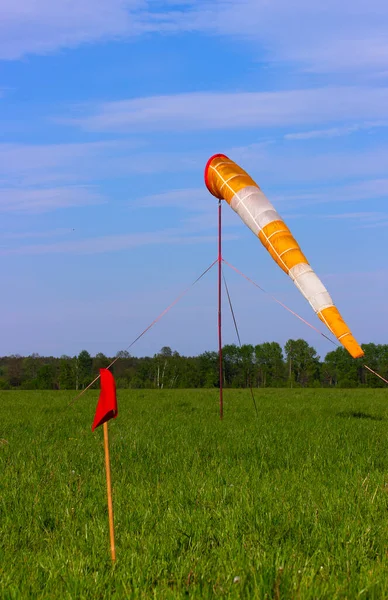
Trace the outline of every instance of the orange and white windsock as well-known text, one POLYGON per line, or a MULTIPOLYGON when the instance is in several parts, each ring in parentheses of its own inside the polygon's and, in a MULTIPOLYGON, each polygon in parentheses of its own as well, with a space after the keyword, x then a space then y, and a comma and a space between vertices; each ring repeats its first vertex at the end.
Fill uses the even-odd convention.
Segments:
POLYGON ((352 334, 332 300, 326 288, 310 266, 299 245, 283 220, 255 182, 243 169, 225 155, 217 154, 209 159, 205 169, 205 182, 208 189, 217 199, 225 199, 232 208, 259 239, 275 261, 291 278, 321 320, 354 358, 363 356, 364 352, 352 334))

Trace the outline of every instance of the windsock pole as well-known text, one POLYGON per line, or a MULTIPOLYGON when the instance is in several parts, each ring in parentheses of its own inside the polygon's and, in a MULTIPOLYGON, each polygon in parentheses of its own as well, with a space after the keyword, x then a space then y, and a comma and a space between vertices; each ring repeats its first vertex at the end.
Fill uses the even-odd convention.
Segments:
POLYGON ((223 373, 222 350, 222 200, 219 200, 218 207, 218 328, 219 350, 219 393, 220 415, 220 419, 223 420, 223 373))

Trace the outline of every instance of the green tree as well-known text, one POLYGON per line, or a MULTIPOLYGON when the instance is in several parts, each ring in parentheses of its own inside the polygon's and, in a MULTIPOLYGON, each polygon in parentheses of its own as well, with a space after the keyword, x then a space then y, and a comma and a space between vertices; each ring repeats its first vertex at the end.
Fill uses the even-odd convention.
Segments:
POLYGON ((102 353, 98 353, 92 360, 92 371, 94 375, 98 374, 100 369, 102 368, 103 369, 108 367, 108 366, 112 361, 106 356, 102 353))
POLYGON ((11 389, 11 387, 8 381, 4 378, 0 378, 0 390, 7 390, 11 389))
POLYGON ((55 389, 55 366, 52 362, 51 364, 46 364, 40 367, 37 375, 38 389, 55 389))
POLYGON ((75 380, 75 360, 68 356, 64 355, 60 357, 59 368, 59 388, 64 390, 68 390, 75 389, 76 385, 75 380))
POLYGON ((19 387, 23 380, 23 358, 19 355, 11 355, 8 359, 7 372, 7 376, 10 386, 15 387, 19 387))
POLYGON ((78 356, 76 365, 77 389, 79 388, 83 389, 90 383, 92 376, 92 358, 88 351, 82 350, 78 356))
POLYGON ((23 363, 22 367, 23 373, 23 383, 29 382, 33 382, 37 383, 37 378, 39 369, 41 366, 43 360, 38 353, 34 353, 29 356, 23 359, 23 363))
POLYGON ((224 385, 231 387, 234 386, 238 387, 242 387, 242 372, 241 368, 242 360, 241 351, 239 347, 235 344, 227 344, 222 349, 223 366, 224 378, 224 385))
POLYGON ((353 359, 346 349, 342 347, 338 347, 336 350, 329 352, 326 356, 322 366, 322 379, 324 384, 331 386, 336 386, 346 388, 356 387, 359 383, 359 365, 357 360, 353 359))
MULTIPOLYGON (((370 344, 362 344, 362 348, 365 354, 362 360, 362 363, 367 365, 376 372, 386 379, 388 375, 388 345, 385 345, 369 343, 370 344)), ((359 363, 359 378, 363 384, 369 387, 377 387, 379 388, 387 386, 381 379, 366 369, 362 369, 359 363)), ((359 359, 357 363, 361 362, 359 359)))
POLYGON ((266 342, 265 343, 255 346, 254 352, 255 354, 257 386, 270 387, 278 387, 285 384, 285 368, 282 348, 277 342, 266 342))
POLYGON ((131 355, 130 354, 127 350, 121 350, 116 353, 116 357, 122 359, 130 358, 131 355))
POLYGON ((159 353, 159 356, 167 358, 171 357, 173 354, 173 353, 172 349, 168 346, 163 346, 165 347, 162 347, 159 353))
POLYGON ((198 356, 198 366, 200 386, 207 388, 217 387, 219 384, 219 362, 218 353, 213 351, 207 351, 198 356))
POLYGON ((286 344, 285 349, 288 366, 289 382, 292 386, 294 381, 296 385, 304 387, 312 386, 315 381, 320 379, 320 368, 319 357, 315 349, 309 345, 306 341, 301 339, 295 340, 289 339, 286 344))

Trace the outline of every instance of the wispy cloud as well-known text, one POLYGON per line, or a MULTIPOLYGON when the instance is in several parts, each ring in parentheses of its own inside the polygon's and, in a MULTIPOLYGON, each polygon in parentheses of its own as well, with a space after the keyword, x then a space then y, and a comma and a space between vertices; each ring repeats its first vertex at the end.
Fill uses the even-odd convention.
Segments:
POLYGON ((16 59, 28 53, 44 54, 63 47, 72 47, 85 43, 128 35, 137 31, 131 15, 145 4, 139 0, 100 0, 97 9, 94 0, 58 0, 54 2, 50 0, 2 0, 0 8, 0 59, 16 59))
POLYGON ((350 212, 324 215, 323 217, 326 219, 346 219, 346 220, 350 219, 364 221, 362 222, 369 221, 375 221, 383 218, 388 219, 388 213, 379 212, 373 211, 367 212, 350 212))
MULTIPOLYGON (((340 206, 344 203, 361 202, 373 200, 382 200, 388 197, 388 179, 373 179, 345 185, 327 186, 325 189, 318 192, 313 189, 309 192, 304 191, 299 193, 295 192, 289 194, 275 194, 272 198, 274 204, 279 206, 281 211, 283 206, 288 211, 292 210, 297 211, 302 207, 315 206, 332 203, 340 206)), ((369 215, 381 216, 386 213, 371 211, 372 212, 364 211, 360 212, 343 212, 331 215, 322 215, 326 218, 358 218, 369 215)), ((298 213, 296 216, 303 216, 298 213)))
MULTIPOLYGON (((364 198, 371 192, 372 184, 374 194, 380 194, 385 193, 386 186, 384 177, 388 170, 388 146, 380 145, 375 145, 371 148, 363 149, 356 148, 345 151, 332 150, 328 151, 317 150, 313 153, 307 152, 301 145, 291 151, 286 146, 270 145, 266 148, 258 147, 254 144, 243 147, 236 147, 225 150, 221 148, 216 150, 224 152, 248 171, 265 192, 269 186, 277 188, 297 184, 302 188, 311 188, 311 182, 321 182, 319 197, 326 196, 332 192, 327 186, 336 184, 338 180, 356 179, 355 184, 349 184, 346 189, 353 192, 352 187, 356 187, 359 195, 364 188, 364 198), (359 180, 364 177, 365 182, 359 180)), ((297 200, 295 192, 291 194, 278 195, 281 199, 292 196, 297 200)), ((314 199, 309 191, 303 199, 309 201, 314 199)), ((336 200, 341 200, 341 196, 337 196, 336 200)), ((335 199, 328 196, 328 201, 335 199)), ((303 193, 297 197, 302 199, 303 193)))
MULTIPOLYGON (((335 273, 328 273, 324 275, 325 279, 330 280, 336 280, 337 284, 345 288, 351 284, 357 292, 356 296, 362 292, 362 285, 360 288, 360 281, 368 281, 368 283, 374 284, 378 287, 386 287, 388 279, 388 270, 384 268, 347 272, 335 273)), ((368 289, 366 288, 366 293, 368 293, 368 289)))
POLYGON ((334 201, 349 200, 367 200, 373 198, 384 198, 388 196, 388 178, 382 179, 373 179, 360 181, 350 184, 336 187, 330 191, 334 201))
MULTIPOLYGON (((380 211, 363 211, 341 212, 330 214, 316 212, 315 207, 331 203, 339 207, 344 203, 348 204, 368 200, 378 200, 388 196, 388 179, 362 181, 353 184, 331 187, 327 187, 324 191, 318 192, 313 189, 312 191, 280 195, 276 193, 267 195, 286 221, 290 219, 321 219, 344 220, 361 227, 384 226, 388 219, 388 213, 380 211), (310 210, 302 214, 299 211, 301 207, 310 207, 310 210)), ((166 209, 171 208, 178 209, 187 215, 181 221, 186 225, 204 230, 215 226, 215 220, 216 202, 206 189, 200 188, 190 188, 167 191, 137 199, 134 204, 138 208, 166 209)), ((223 220, 224 227, 237 227, 241 226, 240 218, 228 207, 224 209, 223 220)))
POLYGON ((304 140, 320 138, 330 138, 342 136, 350 134, 359 131, 360 127, 356 125, 353 126, 333 128, 320 130, 315 130, 297 133, 292 133, 284 135, 284 139, 293 140, 304 140))
POLYGON ((346 121, 358 119, 388 119, 388 88, 326 87, 325 88, 303 89, 288 91, 238 93, 208 93, 202 92, 140 98, 98 104, 94 107, 85 108, 86 115, 64 121, 91 131, 127 132, 152 131, 191 131, 215 129, 232 129, 244 127, 283 127, 298 124, 323 123, 329 121, 346 121))
POLYGON ((315 130, 295 133, 291 133, 284 135, 284 139, 291 140, 304 140, 320 138, 330 138, 349 135, 356 132, 373 129, 373 128, 386 127, 388 126, 388 121, 378 121, 374 122, 368 122, 346 126, 326 129, 315 130))
POLYGON ((36 213, 47 212, 61 208, 65 208, 104 203, 104 198, 98 193, 86 187, 61 187, 63 188, 33 189, 0 189, 0 212, 15 212, 36 213))
MULTIPOLYGON (((302 207, 315 206, 334 203, 339 207, 344 203, 358 202, 368 200, 378 200, 388 198, 388 178, 362 180, 344 185, 326 185, 323 189, 320 183, 318 192, 314 184, 309 185, 310 191, 293 189, 291 193, 265 192, 273 204, 281 211, 297 211, 302 207)), ((201 213, 198 217, 201 220, 214 212, 215 201, 204 186, 203 187, 174 189, 136 199, 130 205, 139 208, 158 208, 162 209, 174 208, 187 213, 201 213)), ((243 150, 237 148, 226 154, 233 156, 241 154, 236 160, 243 166, 247 168, 252 176, 256 178, 255 168, 251 163, 255 160, 255 156, 248 162, 249 152, 245 154, 243 150)), ((386 213, 359 211, 342 213, 344 215, 358 217, 370 215, 381 216, 386 213)), ((294 218, 307 215, 292 212, 282 213, 285 218, 294 218)), ((283 174, 285 165, 282 160, 278 165, 279 169, 283 174)), ((328 218, 341 218, 340 213, 336 215, 329 215, 328 218)), ((268 156, 264 166, 265 173, 267 168, 268 156)), ((191 215, 190 220, 198 218, 191 215)), ((310 165, 307 159, 308 169, 310 165)))
MULTIPOLYGON (((5 255, 36 255, 60 253, 73 254, 94 254, 120 251, 126 249, 150 245, 179 244, 192 244, 216 242, 216 235, 194 235, 189 232, 185 234, 184 228, 161 231, 127 234, 121 234, 91 238, 47 244, 25 245, 14 248, 4 249, 0 250, 0 254, 5 255)), ((224 238, 230 240, 237 239, 235 235, 229 234, 224 238)))
MULTIPOLYGON (((217 211, 218 202, 207 190, 204 185, 202 188, 195 188, 172 190, 153 195, 147 196, 137 200, 134 205, 140 208, 166 209, 169 208, 179 209, 180 213, 187 216, 181 217, 181 222, 187 231, 202 231, 213 229, 217 226, 217 211)), ((235 227, 242 224, 239 219, 231 209, 227 208, 223 214, 223 228, 235 227)))
POLYGON ((221 36, 233 36, 250 42, 252 47, 258 46, 268 61, 296 63, 306 70, 325 73, 350 71, 357 72, 386 70, 388 6, 384 0, 371 0, 367 3, 363 0, 344 0, 340 3, 335 0, 327 0, 324 5, 306 0, 296 0, 291 3, 287 0, 274 0, 270 2, 263 0, 242 0, 238 3, 227 0, 214 0, 210 2, 193 1, 191 14, 176 18, 176 25, 182 27, 185 18, 187 22, 187 28, 197 29, 221 36))
POLYGON ((136 200, 133 204, 140 207, 147 208, 177 208, 190 211, 201 211, 208 208, 211 198, 208 192, 204 186, 203 188, 189 188, 175 189, 151 195, 145 196, 136 200))
POLYGON ((162 2, 158 0, 100 0, 97 11, 94 0, 2 0, 0 8, 0 59, 17 59, 28 53, 43 54, 62 48, 100 41, 123 39, 154 33, 175 34, 185 32, 197 32, 213 36, 232 37, 246 41, 263 60, 263 55, 268 61, 295 63, 305 69, 320 72, 362 71, 370 73, 386 70, 388 9, 386 0, 359 0, 338 2, 334 0, 326 0, 325 4, 303 0, 274 0, 270 2, 263 0, 191 0, 162 2))
POLYGON ((185 154, 178 151, 168 152, 156 149, 152 152, 142 141, 114 140, 103 142, 68 144, 0 144, 0 186, 9 187, 47 186, 92 183, 119 176, 129 177, 134 174, 147 174, 151 173, 188 171, 202 167, 201 154, 185 154))
POLYGON ((358 229, 382 227, 388 227, 388 212, 370 211, 368 212, 351 212, 334 214, 324 215, 323 218, 331 220, 343 220, 352 223, 356 223, 356 228, 358 229))
POLYGON ((125 157, 135 148, 139 147, 142 142, 132 141, 118 141, 114 140, 89 143, 35 144, 14 144, 6 143, 0 144, 0 181, 19 184, 32 184, 73 180, 74 178, 83 179, 92 172, 98 171, 112 156, 116 158, 125 157))
POLYGON ((8 231, 4 232, 0 232, 0 239, 6 240, 29 239, 34 238, 39 239, 60 237, 72 234, 74 230, 69 228, 59 228, 57 229, 41 231, 22 231, 12 232, 8 231))

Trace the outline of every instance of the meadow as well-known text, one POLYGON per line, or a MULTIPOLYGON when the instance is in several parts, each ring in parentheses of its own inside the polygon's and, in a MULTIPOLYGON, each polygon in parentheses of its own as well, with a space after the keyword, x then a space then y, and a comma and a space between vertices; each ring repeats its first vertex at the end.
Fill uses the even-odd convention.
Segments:
POLYGON ((225 420, 218 420, 218 390, 118 390, 119 417, 109 423, 117 560, 113 566, 110 561, 102 428, 90 432, 99 391, 89 392, 70 408, 65 407, 73 396, 72 392, 27 391, 1 391, 0 452, 1 485, 0 500, 0 595, 1 599, 210 598, 287 599, 388 598, 388 398, 386 390, 265 389, 256 391, 257 416, 248 390, 225 390, 225 420))

